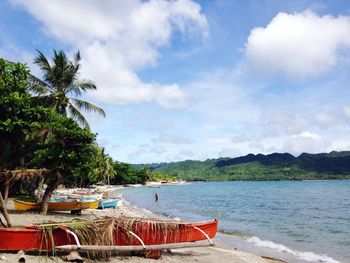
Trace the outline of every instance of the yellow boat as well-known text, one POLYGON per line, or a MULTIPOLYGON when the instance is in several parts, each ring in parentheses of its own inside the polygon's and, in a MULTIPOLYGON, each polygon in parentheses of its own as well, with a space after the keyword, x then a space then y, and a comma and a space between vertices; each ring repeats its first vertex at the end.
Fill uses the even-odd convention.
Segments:
MULTIPOLYGON (((81 202, 77 201, 67 202, 49 202, 48 205, 48 210, 51 211, 70 211, 74 210, 93 209, 97 209, 98 207, 99 202, 100 201, 97 200, 93 201, 85 201, 81 202)), ((22 201, 18 200, 14 200, 14 204, 15 210, 25 211, 30 210, 38 210, 40 207, 40 203, 35 203, 22 201)))

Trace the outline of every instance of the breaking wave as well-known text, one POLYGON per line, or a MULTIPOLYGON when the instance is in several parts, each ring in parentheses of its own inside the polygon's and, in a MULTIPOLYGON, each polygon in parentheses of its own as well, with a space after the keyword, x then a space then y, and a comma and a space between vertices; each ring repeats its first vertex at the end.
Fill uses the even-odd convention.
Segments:
POLYGON ((296 250, 291 249, 281 244, 278 244, 268 240, 262 240, 258 237, 254 236, 249 238, 248 237, 247 242, 248 242, 255 245, 255 246, 264 247, 276 250, 280 252, 288 253, 300 259, 310 262, 315 262, 334 263, 340 263, 340 262, 326 255, 318 255, 312 252, 304 252, 296 250))

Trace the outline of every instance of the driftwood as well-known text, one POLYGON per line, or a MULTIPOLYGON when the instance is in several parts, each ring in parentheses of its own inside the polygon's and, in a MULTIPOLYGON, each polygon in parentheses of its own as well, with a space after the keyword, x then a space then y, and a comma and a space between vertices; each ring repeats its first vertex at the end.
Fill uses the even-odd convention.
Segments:
POLYGON ((63 251, 70 251, 75 250, 84 252, 93 251, 98 251, 121 252, 137 252, 157 250, 163 250, 174 249, 194 247, 204 247, 213 246, 215 245, 205 242, 183 242, 181 243, 173 243, 154 245, 145 245, 144 247, 140 245, 132 246, 122 246, 90 245, 83 245, 79 246, 75 245, 64 245, 55 247, 56 250, 63 251))

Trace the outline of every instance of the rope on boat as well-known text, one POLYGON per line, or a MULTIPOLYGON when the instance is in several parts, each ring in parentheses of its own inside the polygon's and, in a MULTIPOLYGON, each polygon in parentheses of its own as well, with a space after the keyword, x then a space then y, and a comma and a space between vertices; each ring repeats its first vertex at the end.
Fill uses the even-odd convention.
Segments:
POLYGON ((214 245, 214 244, 210 238, 207 234, 208 233, 206 233, 201 229, 195 226, 192 227, 197 230, 203 234, 207 239, 209 241, 210 245, 214 245))

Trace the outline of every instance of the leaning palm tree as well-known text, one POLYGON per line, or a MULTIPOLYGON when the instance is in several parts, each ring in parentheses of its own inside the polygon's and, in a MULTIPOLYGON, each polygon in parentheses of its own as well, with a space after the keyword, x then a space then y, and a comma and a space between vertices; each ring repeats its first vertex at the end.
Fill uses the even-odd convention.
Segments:
POLYGON ((83 126, 89 128, 89 125, 86 119, 80 111, 81 109, 89 112, 93 111, 105 116, 105 112, 100 108, 86 101, 75 98, 90 90, 96 90, 96 86, 91 80, 79 80, 79 73, 81 56, 79 50, 74 56, 74 61, 69 60, 65 52, 61 50, 59 51, 54 50, 54 55, 51 64, 43 53, 38 50, 38 55, 33 62, 38 65, 42 71, 43 75, 43 79, 42 80, 31 75, 30 78, 32 83, 31 90, 38 95, 36 99, 59 114, 66 116, 69 114, 83 126))

